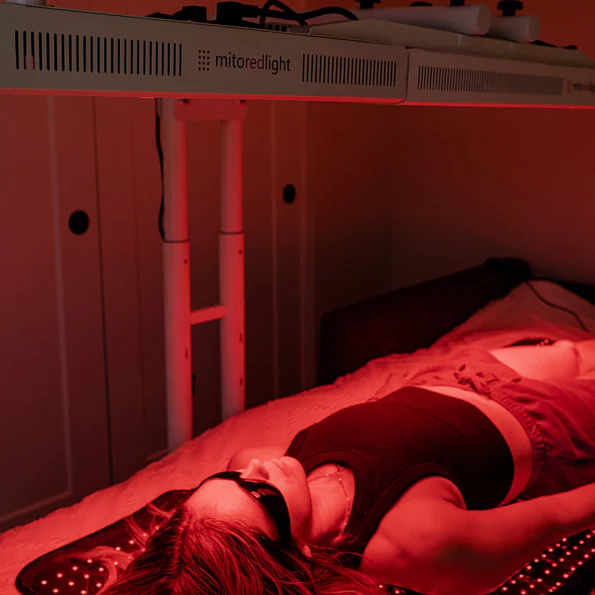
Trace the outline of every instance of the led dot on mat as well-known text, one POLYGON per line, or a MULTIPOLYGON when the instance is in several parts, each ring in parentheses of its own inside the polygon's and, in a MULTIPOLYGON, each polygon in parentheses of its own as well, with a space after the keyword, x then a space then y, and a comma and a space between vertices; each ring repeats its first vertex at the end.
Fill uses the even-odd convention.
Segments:
POLYGON ((501 589, 503 592, 508 591, 508 587, 502 587, 502 589, 501 589))
POLYGON ((87 591, 86 590, 82 590, 81 593, 81 595, 87 595, 87 591))
POLYGON ((578 567, 579 566, 583 565, 583 561, 581 560, 580 559, 577 563, 578 567))
POLYGON ((543 572, 546 574, 550 574, 551 571, 548 569, 547 569, 543 572))
POLYGON ((59 589, 55 588, 51 591, 55 594, 59 593, 59 589))
POLYGON ((532 567, 533 566, 530 565, 526 566, 526 570, 529 571, 533 570, 532 569, 532 567))
POLYGON ((148 534, 147 533, 143 533, 143 537, 148 537, 148 534))
POLYGON ((521 590, 520 593, 522 595, 527 595, 527 591, 525 590, 521 590))
POLYGON ((63 576, 63 574, 62 573, 58 573, 57 576, 57 578, 62 578, 63 576))
POLYGON ((563 575, 564 580, 565 579, 568 579, 570 575, 566 573, 566 574, 563 575))
POLYGON ((73 566, 72 569, 72 570, 76 572, 78 569, 78 567, 77 566, 73 566))
POLYGON ((567 538, 563 538, 562 541, 562 542, 566 542, 569 540, 567 538))
POLYGON ((88 559, 87 562, 89 564, 90 564, 94 561, 92 559, 88 559))
POLYGON ((535 588, 535 584, 530 584, 530 588, 533 589, 535 588))
POLYGON ((115 560, 114 565, 118 565, 118 562, 116 561, 115 560))
POLYGON ((72 581, 71 581, 67 584, 71 587, 74 586, 75 583, 72 581))
POLYGON ((548 548, 549 553, 550 552, 553 552, 554 550, 554 548, 550 548, 552 547, 548 548))
POLYGON ((85 574, 84 577, 85 579, 89 579, 89 575, 87 574, 85 574))
POLYGON ((105 568, 104 567, 100 567, 99 570, 100 572, 104 572, 105 568))
POLYGON ((568 556, 570 556, 572 553, 573 552, 567 551, 566 554, 568 556))
POLYGON ((565 561, 564 558, 559 558, 559 562, 564 562, 565 561))
POLYGON ((576 566, 575 568, 574 566, 569 569, 573 572, 577 571, 576 570, 576 566))
POLYGON ((560 582, 556 582, 556 586, 560 586, 563 584, 560 582))
POLYGON ((119 546, 118 545, 115 549, 117 550, 115 551, 121 551, 121 547, 119 546))
POLYGON ((558 565, 558 564, 554 562, 550 565, 552 565, 552 567, 557 567, 558 565))
POLYGON ((514 584, 512 585, 516 584, 516 582, 518 581, 514 580, 509 581, 512 583, 510 584, 514 584))
POLYGON ((102 587, 102 583, 96 583, 96 587, 99 588, 101 588, 102 587))
POLYGON ((129 542, 127 542, 131 545, 135 545, 133 544, 135 543, 134 540, 129 540, 129 542))
POLYGON ((585 559, 589 559, 590 558, 590 554, 585 554, 584 557, 585 559))
POLYGON ((543 580, 540 576, 540 578, 537 578, 537 582, 539 583, 543 582, 543 580))
POLYGON ((43 585, 47 585, 47 580, 42 580, 41 583, 43 585))
POLYGON ((519 574, 518 577, 520 579, 522 579, 526 576, 523 574, 519 574))

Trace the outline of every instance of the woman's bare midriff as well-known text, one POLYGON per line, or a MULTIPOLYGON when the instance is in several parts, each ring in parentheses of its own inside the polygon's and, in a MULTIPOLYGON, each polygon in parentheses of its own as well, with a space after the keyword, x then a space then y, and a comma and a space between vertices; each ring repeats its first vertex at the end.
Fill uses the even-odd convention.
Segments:
POLYGON ((502 504, 509 503, 519 496, 527 486, 531 477, 533 465, 533 454, 531 442, 525 429, 514 415, 503 406, 495 401, 471 391, 456 387, 423 386, 424 389, 468 402, 481 411, 498 429, 507 443, 511 452, 514 464, 514 478, 508 494, 502 504))

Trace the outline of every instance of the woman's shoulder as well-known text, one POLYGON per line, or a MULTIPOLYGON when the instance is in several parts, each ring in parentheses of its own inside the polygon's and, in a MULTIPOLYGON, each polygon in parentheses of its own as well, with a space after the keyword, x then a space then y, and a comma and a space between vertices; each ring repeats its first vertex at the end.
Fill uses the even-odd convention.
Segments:
POLYGON ((406 548, 411 545, 418 545, 428 531, 433 532, 438 531, 437 521, 446 506, 466 510, 466 504, 460 491, 454 483, 444 477, 432 476, 420 480, 408 489, 387 512, 380 523, 376 534, 384 544, 391 543, 406 548))
POLYGON ((388 583, 414 586, 411 582, 415 577, 411 570, 412 560, 417 564, 423 562, 424 558, 432 556, 435 549, 434 543, 445 541, 445 532, 449 528, 441 523, 445 506, 466 509, 463 497, 456 485, 446 478, 433 476, 418 481, 405 492, 382 519, 377 531, 366 547, 361 567, 364 572, 370 572, 388 583))

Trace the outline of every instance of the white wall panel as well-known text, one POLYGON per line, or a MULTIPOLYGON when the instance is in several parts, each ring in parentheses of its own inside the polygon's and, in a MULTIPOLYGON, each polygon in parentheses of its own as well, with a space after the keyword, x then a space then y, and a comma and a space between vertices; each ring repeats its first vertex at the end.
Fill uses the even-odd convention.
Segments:
POLYGON ((91 100, 2 97, 0 108, 0 125, 4 135, 0 148, 0 197, 2 279, 1 288, 2 330, 0 340, 0 471, 4 487, 0 492, 0 529, 32 519, 56 507, 72 503, 92 491, 109 484, 109 457, 106 415, 104 351, 97 200, 95 170, 93 113, 91 100), (91 223, 87 232, 77 236, 69 230, 69 217, 76 209, 86 212, 91 223))

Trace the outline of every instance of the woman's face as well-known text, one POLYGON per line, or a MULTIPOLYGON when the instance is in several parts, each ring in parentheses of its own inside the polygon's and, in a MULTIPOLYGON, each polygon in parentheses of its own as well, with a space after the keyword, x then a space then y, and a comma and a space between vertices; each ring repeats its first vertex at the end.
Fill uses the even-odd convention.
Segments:
MULTIPOLYGON (((242 478, 264 481, 277 487, 283 496, 289 510, 292 534, 296 538, 304 538, 308 535, 312 512, 311 496, 304 468, 295 458, 285 456, 280 458, 263 461, 252 459, 245 468, 239 470, 242 478)), ((188 500, 187 504, 200 516, 211 516, 250 523, 262 529, 273 539, 278 540, 278 534, 273 521, 263 506, 242 488, 232 480, 215 479, 205 482, 188 500)))

